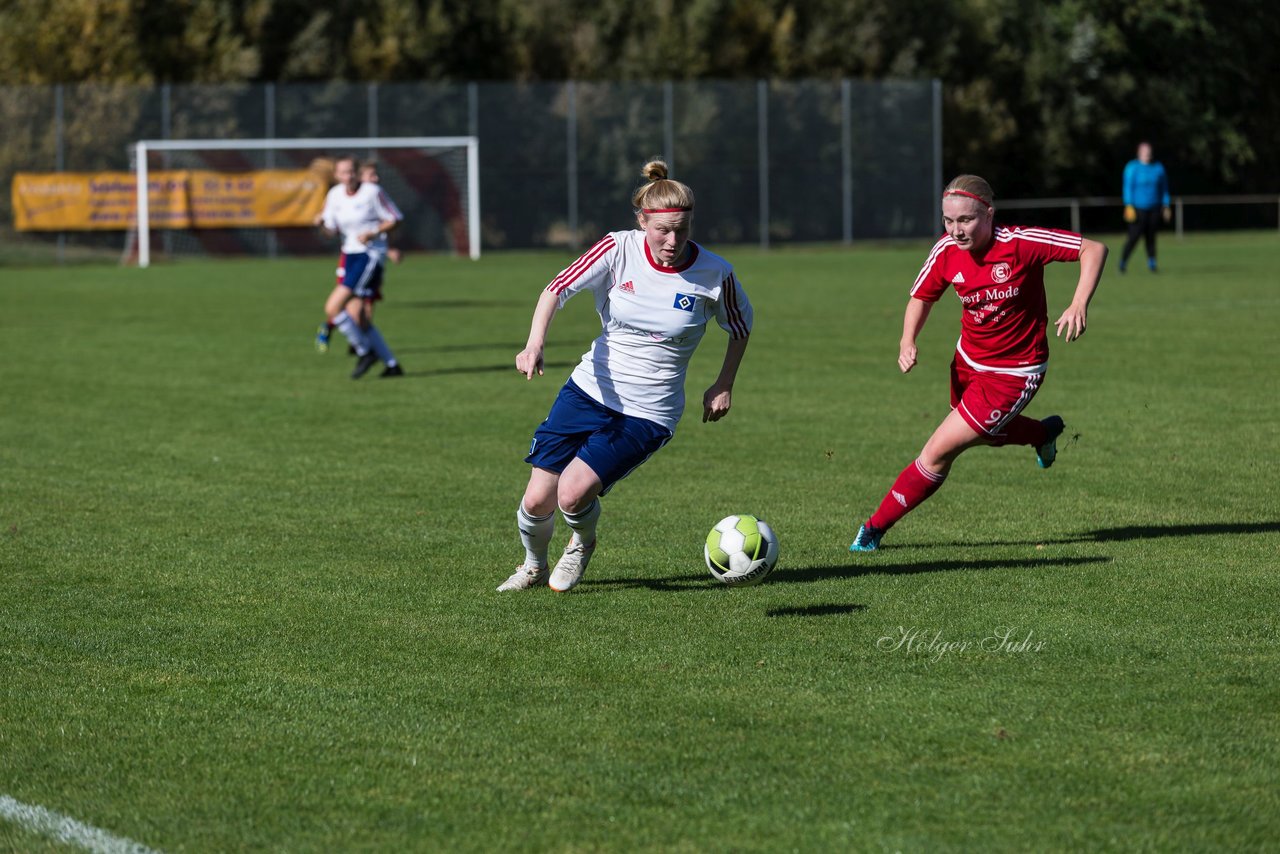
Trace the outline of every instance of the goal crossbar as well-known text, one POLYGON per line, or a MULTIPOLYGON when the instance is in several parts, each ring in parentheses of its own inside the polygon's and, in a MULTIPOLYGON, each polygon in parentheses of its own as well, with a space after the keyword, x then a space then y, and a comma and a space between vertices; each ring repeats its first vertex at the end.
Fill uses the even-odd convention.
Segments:
POLYGON ((480 220, 478 138, 473 136, 447 137, 354 137, 332 138, 208 140, 140 140, 134 143, 137 196, 137 246, 139 267, 149 267, 150 255, 148 172, 147 153, 153 151, 273 150, 278 149, 303 150, 333 150, 407 148, 463 148, 467 149, 468 221, 470 258, 480 258, 480 220))

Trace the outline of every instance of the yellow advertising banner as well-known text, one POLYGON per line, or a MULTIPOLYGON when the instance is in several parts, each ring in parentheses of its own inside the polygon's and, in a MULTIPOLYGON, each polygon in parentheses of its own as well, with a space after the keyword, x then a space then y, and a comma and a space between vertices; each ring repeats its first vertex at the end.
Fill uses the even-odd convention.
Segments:
MULTIPOLYGON (((148 177, 149 223, 155 229, 310 226, 322 208, 329 185, 328 171, 276 170, 230 173, 201 170, 171 170, 151 172, 148 177)), ((128 172, 74 173, 19 173, 12 180, 12 199, 16 231, 124 230, 136 226, 137 176, 128 172)))

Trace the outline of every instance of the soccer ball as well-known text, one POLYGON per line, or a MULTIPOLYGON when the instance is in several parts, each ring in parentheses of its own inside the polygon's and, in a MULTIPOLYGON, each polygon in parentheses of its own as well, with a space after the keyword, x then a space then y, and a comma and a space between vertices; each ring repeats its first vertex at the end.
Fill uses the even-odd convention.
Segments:
POLYGON ((757 584, 770 574, 775 567, 779 556, 778 538, 768 524, 754 516, 744 514, 728 516, 715 525, 706 538, 704 557, 708 569, 714 578, 730 586, 745 586, 757 584))

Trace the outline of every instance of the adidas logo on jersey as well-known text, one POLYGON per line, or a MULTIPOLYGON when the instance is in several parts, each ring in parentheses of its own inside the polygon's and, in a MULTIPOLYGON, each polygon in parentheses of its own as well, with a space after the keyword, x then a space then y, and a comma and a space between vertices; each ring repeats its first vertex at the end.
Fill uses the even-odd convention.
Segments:
POLYGON ((964 283, 965 281, 963 274, 958 272, 953 280, 953 284, 957 284, 964 283))
POLYGON ((619 286, 619 290, 626 293, 634 294, 635 292, 634 286, 632 281, 625 281, 619 286))

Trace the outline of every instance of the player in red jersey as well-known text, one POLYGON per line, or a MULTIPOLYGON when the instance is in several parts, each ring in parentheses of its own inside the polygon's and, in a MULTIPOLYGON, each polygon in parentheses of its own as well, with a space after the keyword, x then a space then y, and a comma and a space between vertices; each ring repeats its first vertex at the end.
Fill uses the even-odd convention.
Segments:
POLYGON ((1055 261, 1079 261, 1080 275, 1071 303, 1056 321, 1056 334, 1070 343, 1085 333, 1088 308, 1100 279, 1107 254, 1106 246, 1075 233, 1052 229, 996 226, 994 219, 993 193, 989 184, 979 176, 963 175, 954 179, 943 192, 941 207, 946 234, 935 244, 914 284, 905 314, 898 364, 904 374, 917 364, 916 340, 934 303, 951 287, 962 302, 961 336, 951 366, 951 411, 926 442, 919 456, 901 472, 875 512, 860 528, 850 551, 876 551, 885 532, 940 488, 959 454, 976 445, 1028 445, 1035 448, 1040 466, 1048 469, 1056 458, 1056 441, 1065 427, 1059 415, 1036 420, 1020 414, 1042 384, 1049 358, 1044 266, 1055 261))

